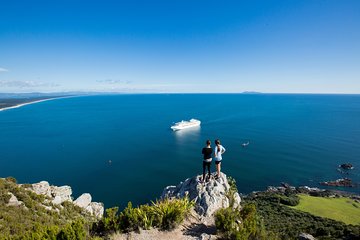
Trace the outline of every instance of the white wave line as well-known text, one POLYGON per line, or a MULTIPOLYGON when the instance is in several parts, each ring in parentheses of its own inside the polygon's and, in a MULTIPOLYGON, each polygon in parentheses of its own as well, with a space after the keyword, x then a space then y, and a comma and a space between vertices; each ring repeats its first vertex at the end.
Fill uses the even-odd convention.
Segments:
POLYGON ((65 97, 59 97, 44 99, 34 101, 23 103, 16 105, 8 107, 7 107, 0 109, 0 111, 3 111, 16 108, 19 108, 26 105, 33 104, 46 101, 58 99, 65 98, 73 97, 71 96, 67 96, 65 97))

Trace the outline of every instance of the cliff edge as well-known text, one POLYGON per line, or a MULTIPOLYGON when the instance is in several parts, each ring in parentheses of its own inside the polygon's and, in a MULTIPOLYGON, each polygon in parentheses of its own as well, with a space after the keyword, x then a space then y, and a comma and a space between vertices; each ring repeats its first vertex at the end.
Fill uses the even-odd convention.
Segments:
POLYGON ((180 182, 177 186, 167 186, 163 191, 161 198, 182 198, 188 196, 191 201, 192 199, 195 203, 195 211, 201 216, 209 217, 213 215, 218 209, 222 208, 226 208, 230 206, 236 208, 240 206, 241 199, 237 191, 231 191, 231 187, 225 174, 221 172, 220 177, 216 179, 212 176, 209 181, 203 183, 199 180, 203 177, 201 175, 195 176, 191 178, 186 179, 184 182, 180 182))
POLYGON ((217 210, 231 206, 235 209, 236 208, 240 207, 241 199, 234 185, 223 172, 220 177, 216 179, 212 177, 206 182, 200 182, 201 175, 195 176, 187 179, 175 186, 175 185, 165 187, 161 195, 161 199, 165 199, 182 198, 187 197, 195 203, 194 208, 190 213, 182 224, 176 228, 170 231, 161 231, 157 229, 143 230, 121 234, 116 234, 111 237, 111 239, 118 240, 133 239, 144 240, 166 240, 170 239, 175 240, 197 240, 195 239, 210 240, 217 239, 214 215, 217 210))

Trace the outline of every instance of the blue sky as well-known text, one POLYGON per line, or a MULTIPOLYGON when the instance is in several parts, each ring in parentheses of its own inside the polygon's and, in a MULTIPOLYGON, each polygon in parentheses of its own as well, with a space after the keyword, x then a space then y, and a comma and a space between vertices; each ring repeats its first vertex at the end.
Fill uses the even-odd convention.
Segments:
POLYGON ((0 92, 16 92, 99 91, 136 92, 232 92, 253 91, 283 93, 360 93, 360 1, 339 0, 233 1, 155 1, 15 1, 2 0, 0 6, 0 92))

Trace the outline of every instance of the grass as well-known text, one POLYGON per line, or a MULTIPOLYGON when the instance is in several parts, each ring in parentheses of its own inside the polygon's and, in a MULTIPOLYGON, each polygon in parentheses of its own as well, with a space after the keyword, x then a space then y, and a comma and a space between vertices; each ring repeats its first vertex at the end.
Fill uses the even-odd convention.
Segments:
POLYGON ((345 197, 337 198, 315 197, 303 194, 299 194, 300 199, 300 203, 296 206, 291 208, 312 214, 318 216, 332 219, 343 222, 347 224, 351 224, 356 225, 360 224, 360 203, 357 203, 353 200, 345 197))

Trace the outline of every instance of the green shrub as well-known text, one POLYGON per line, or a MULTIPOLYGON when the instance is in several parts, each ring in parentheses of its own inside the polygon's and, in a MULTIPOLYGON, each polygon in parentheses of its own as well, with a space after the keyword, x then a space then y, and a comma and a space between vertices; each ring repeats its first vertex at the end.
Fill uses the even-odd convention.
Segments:
POLYGON ((55 239, 59 238, 66 239, 91 239, 87 227, 93 220, 93 218, 86 214, 72 203, 64 203, 59 214, 55 209, 54 205, 45 202, 46 197, 42 195, 38 195, 23 186, 15 184, 14 178, 8 178, 6 179, 0 179, 0 239, 55 239), (13 193, 17 198, 18 200, 23 201, 26 207, 20 206, 7 206, 8 198, 10 197, 9 192, 13 193), (53 210, 49 210, 45 209, 44 205, 52 206, 53 210))
POLYGON ((280 203, 290 206, 295 206, 299 204, 300 200, 300 198, 296 195, 285 196, 283 195, 279 195, 280 203))
POLYGON ((253 239, 270 239, 277 239, 276 235, 271 233, 267 233, 264 226, 262 221, 257 214, 255 204, 247 204, 241 210, 229 208, 221 209, 215 213, 215 222, 216 228, 218 232, 223 238, 228 239, 244 240, 253 239))
POLYGON ((137 230, 139 230, 140 226, 140 224, 138 212, 137 208, 133 208, 131 202, 129 202, 127 207, 120 213, 119 218, 119 229, 126 232, 137 230))
POLYGON ((235 203, 235 199, 234 197, 237 192, 238 194, 238 190, 237 188, 235 179, 229 176, 227 177, 228 181, 229 185, 230 185, 230 189, 226 192, 226 196, 229 200, 229 206, 232 207, 233 207, 235 203))
POLYGON ((146 205, 141 205, 138 209, 137 214, 139 221, 139 227, 141 227, 143 229, 147 229, 147 230, 156 225, 154 225, 155 214, 152 206, 146 205))
POLYGON ((156 201, 156 203, 153 203, 152 209, 155 216, 154 222, 155 226, 156 226, 164 230, 168 230, 173 228, 182 222, 191 209, 195 204, 186 197, 182 199, 165 199, 161 201, 156 201))
POLYGON ((67 225, 58 233, 57 238, 59 240, 79 240, 86 239, 87 235, 87 233, 85 229, 85 223, 82 219, 78 219, 67 225))
POLYGON ((103 219, 104 225, 104 230, 107 231, 117 231, 118 229, 118 220, 116 215, 118 211, 118 207, 114 207, 112 208, 106 209, 106 215, 103 219))
POLYGON ((219 210, 218 210, 215 215, 215 224, 217 231, 221 232, 227 238, 231 238, 233 232, 239 229, 239 225, 241 222, 240 212, 236 210, 235 212, 232 208, 224 208, 219 210))
POLYGON ((15 183, 16 185, 17 181, 14 177, 8 176, 10 177, 6 177, 5 180, 9 182, 14 183, 15 183))
POLYGON ((0 204, 7 204, 9 201, 11 197, 11 196, 7 191, 3 190, 0 189, 0 204))
POLYGON ((238 192, 237 185, 236 186, 236 181, 233 177, 229 176, 228 175, 227 179, 230 186, 230 190, 234 192, 238 192))
POLYGON ((57 236, 57 239, 60 240, 74 240, 78 239, 76 237, 75 231, 72 229, 71 225, 67 225, 64 229, 61 230, 57 236))
POLYGON ((111 208, 106 210, 106 216, 97 224, 93 228, 95 232, 105 231, 109 233, 111 232, 120 231, 124 232, 135 231, 142 229, 150 229, 152 226, 164 230, 172 229, 181 223, 194 205, 194 203, 187 198, 181 199, 165 199, 154 202, 150 205, 146 204, 134 208, 130 201, 125 209, 117 215, 118 208, 111 208))

